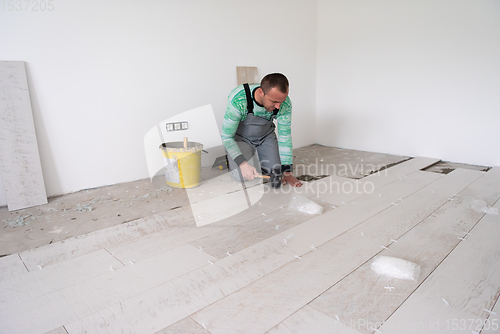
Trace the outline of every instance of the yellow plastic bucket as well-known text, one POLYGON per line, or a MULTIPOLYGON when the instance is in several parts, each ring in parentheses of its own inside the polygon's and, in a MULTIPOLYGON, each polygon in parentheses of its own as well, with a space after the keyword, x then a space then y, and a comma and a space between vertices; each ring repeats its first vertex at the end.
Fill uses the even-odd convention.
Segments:
POLYGON ((198 186, 201 179, 200 175, 201 165, 201 153, 203 148, 202 144, 195 142, 186 142, 187 143, 181 142, 174 142, 162 143, 159 147, 162 153, 165 169, 165 176, 167 185, 177 188, 192 188, 198 186))

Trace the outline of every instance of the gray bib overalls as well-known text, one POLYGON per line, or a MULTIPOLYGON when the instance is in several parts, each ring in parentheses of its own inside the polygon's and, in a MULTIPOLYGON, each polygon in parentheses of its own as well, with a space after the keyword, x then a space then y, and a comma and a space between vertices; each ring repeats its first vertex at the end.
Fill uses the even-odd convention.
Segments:
MULTIPOLYGON (((251 93, 248 84, 244 84, 247 100, 247 107, 248 113, 246 119, 240 122, 234 137, 246 161, 263 174, 271 176, 272 185, 278 188, 281 183, 281 161, 279 155, 278 143, 275 132, 275 126, 273 122, 279 110, 275 110, 272 117, 269 121, 261 117, 255 116, 253 113, 254 101, 251 93)), ((237 180, 244 181, 239 168, 232 158, 228 154, 229 167, 233 177, 237 180)))

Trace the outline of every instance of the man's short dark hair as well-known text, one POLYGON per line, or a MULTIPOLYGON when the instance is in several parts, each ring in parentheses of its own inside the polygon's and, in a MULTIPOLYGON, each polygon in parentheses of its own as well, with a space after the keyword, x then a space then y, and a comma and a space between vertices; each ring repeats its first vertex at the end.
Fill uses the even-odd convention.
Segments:
POLYGON ((279 73, 273 73, 265 76, 262 80, 260 86, 265 94, 271 90, 271 89, 276 87, 279 91, 286 94, 288 91, 289 84, 288 80, 283 74, 279 73))

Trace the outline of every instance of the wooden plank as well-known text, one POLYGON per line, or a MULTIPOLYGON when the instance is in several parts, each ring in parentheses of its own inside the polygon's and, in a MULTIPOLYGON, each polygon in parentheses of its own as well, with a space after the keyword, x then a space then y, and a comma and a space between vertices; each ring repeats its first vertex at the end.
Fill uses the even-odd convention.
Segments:
MULTIPOLYGON (((223 196, 225 195, 243 190, 242 183, 234 180, 229 172, 213 177, 208 176, 213 171, 210 169, 206 171, 201 170, 207 174, 198 187, 187 189, 185 189, 190 205, 200 202, 223 196)), ((247 181, 244 185, 249 188, 262 184, 262 180, 257 179, 253 181, 247 181)))
POLYGON ((192 227, 181 227, 176 229, 169 229, 155 233, 146 235, 136 240, 109 247, 107 249, 111 254, 124 263, 135 262, 175 248, 191 242, 195 240, 220 231, 224 228, 200 227, 202 228, 192 227))
MULTIPOLYGON (((44 266, 62 261, 104 248, 112 251, 117 254, 122 250, 114 248, 131 242, 147 234, 154 234, 160 231, 167 233, 166 227, 182 225, 192 226, 192 214, 187 206, 163 214, 159 214, 81 236, 69 239, 61 243, 57 243, 20 253, 29 270, 38 270, 38 266, 44 266)), ((253 208, 240 213, 235 217, 231 217, 210 225, 213 227, 222 227, 233 226, 240 222, 244 222, 256 217, 260 214, 271 212, 264 210, 254 212, 259 208, 253 208)), ((278 205, 288 204, 291 190, 285 189, 280 196, 264 195, 261 203, 270 209, 279 209, 278 205)), ((141 253, 136 252, 128 256, 129 250, 125 249, 121 259, 125 262, 137 260, 136 256, 141 253)), ((388 172, 386 176, 394 180, 398 174, 419 167, 425 163, 417 165, 412 165, 394 175, 388 172)), ((153 242, 157 242, 164 246, 169 246, 163 242, 161 235, 155 235, 153 242)), ((299 194, 309 197, 314 194, 305 188, 304 192, 299 194)), ((144 242, 147 249, 154 250, 149 240, 144 242)), ((250 188, 248 192, 258 192, 256 188, 250 188)), ((186 239, 185 243, 196 239, 186 239)), ((158 251, 167 250, 163 248, 158 251)), ((317 184, 320 180, 312 184, 317 184)), ((428 161, 424 159, 426 164, 428 161)), ((381 178, 387 173, 384 173, 381 178)))
POLYGON ((238 66, 236 67, 237 71, 237 81, 238 85, 241 85, 245 83, 249 83, 251 84, 255 83, 259 83, 257 67, 248 67, 238 66))
POLYGON ((20 275, 28 272, 27 269, 18 254, 13 254, 0 258, 0 282, 6 279, 20 275))
POLYGON ((177 225, 193 225, 192 217, 190 211, 181 208, 180 210, 174 210, 114 226, 87 234, 71 238, 66 240, 19 253, 20 256, 30 271, 39 269, 38 266, 44 267, 56 263, 64 261, 105 248, 111 248, 115 246, 135 240, 143 236, 165 230, 177 225))
POLYGON ((38 148, 26 74, 25 63, 21 61, 0 61, 0 167, 9 211, 31 207, 47 203, 47 199, 38 148))
POLYGON ((35 271, 25 273, 20 275, 15 275, 8 279, 0 281, 0 307, 7 305, 17 304, 69 286, 74 284, 100 275, 109 272, 110 268, 117 269, 124 265, 104 250, 100 250, 73 259, 45 267, 35 271))
POLYGON ((224 295, 215 282, 223 279, 219 270, 215 265, 210 265, 200 270, 191 272, 166 284, 163 284, 115 304, 105 309, 64 325, 69 333, 100 333, 104 332, 111 333, 154 333, 187 317, 191 313, 224 297, 224 295))
POLYGON ((332 176, 315 182, 320 182, 314 189, 316 197, 320 197, 325 202, 335 206, 340 206, 352 201, 364 195, 375 193, 379 194, 378 190, 395 180, 404 178, 409 174, 433 164, 439 161, 438 159, 425 158, 421 157, 416 157, 384 170, 377 172, 359 180, 355 180, 336 176, 332 176))
MULTIPOLYGON (((248 209, 251 205, 259 200, 259 192, 254 192, 255 196, 252 196, 254 200, 250 201, 247 190, 240 190, 242 191, 237 191, 191 204, 191 208, 195 220, 198 227, 204 226, 218 222, 227 218, 233 217, 248 209)), ((258 186, 262 188, 262 185, 258 186)))
POLYGON ((112 254, 124 263, 128 263, 128 261, 136 262, 137 261, 185 244, 190 243, 196 240, 222 231, 230 227, 247 221, 252 218, 261 217, 263 213, 267 214, 277 209, 271 209, 264 207, 260 207, 254 206, 235 216, 232 216, 209 225, 200 227, 193 225, 189 227, 184 227, 176 229, 170 229, 146 235, 136 240, 107 248, 112 254))
MULTIPOLYGON (((261 187, 252 187, 247 190, 250 197, 254 199, 255 205, 262 205, 270 208, 277 209, 286 208, 289 204, 292 196, 300 196, 306 198, 310 198, 315 197, 315 201, 321 205, 325 204, 320 204, 321 200, 317 200, 316 193, 316 189, 322 189, 327 187, 323 178, 312 182, 304 182, 302 187, 294 187, 288 184, 284 185, 277 189, 270 187, 268 183, 261 187)), ((346 181, 351 179, 342 178, 338 177, 338 178, 346 181)))
POLYGON ((170 282, 158 286, 98 312, 66 325, 66 327, 70 333, 78 333, 83 331, 96 332, 103 328, 109 332, 155 332, 186 317, 190 314, 221 299, 266 274, 293 260, 296 256, 280 242, 270 241, 263 241, 258 244, 220 260, 211 265, 198 269, 170 282), (109 321, 110 317, 117 321, 109 321))
MULTIPOLYGON (((320 245, 351 228, 366 219, 391 206, 389 194, 393 196, 405 196, 442 177, 436 174, 419 172, 404 180, 400 180, 382 190, 388 194, 384 200, 377 197, 367 197, 363 200, 367 201, 366 210, 359 210, 357 206, 346 207, 342 210, 333 210, 280 233, 231 256, 226 257, 216 263, 230 274, 232 286, 237 281, 236 287, 239 288, 247 284, 278 267, 284 265, 292 259, 311 250, 311 245, 320 245), (350 216, 353 220, 347 223, 343 223, 343 219, 350 216), (340 224, 332 224, 332 220, 338 220, 340 224), (407 187, 400 187, 403 183, 407 187)), ((225 294, 231 293, 233 288, 221 287, 225 294)))
POLYGON ((360 197, 366 194, 369 194, 370 189, 366 186, 365 187, 366 191, 363 190, 363 183, 359 180, 342 177, 336 175, 315 181, 310 187, 306 182, 306 187, 309 187, 314 194, 311 198, 317 198, 330 205, 337 207, 343 205, 360 197))
POLYGON ((317 216, 299 212, 287 208, 277 210, 244 223, 194 241, 190 244, 197 248, 201 247, 204 251, 218 259, 225 257, 249 247, 277 234, 281 233, 308 220, 315 218, 317 216))
MULTIPOLYGON (((499 171, 493 171, 483 175, 477 180, 449 201, 446 199, 447 194, 435 188, 438 182, 412 197, 410 205, 414 208, 405 208, 408 201, 400 202, 397 209, 404 215, 418 214, 424 217, 442 204, 448 202, 416 227, 390 245, 389 250, 385 250, 380 254, 406 259, 421 265, 422 272, 419 283, 425 279, 460 241, 459 237, 463 237, 465 232, 469 230, 483 215, 470 209, 470 201, 478 196, 488 196, 483 198, 489 203, 499 197, 500 179, 499 171), (439 193, 442 200, 431 199, 439 193)), ((354 272, 313 301, 310 305, 329 316, 337 316, 344 322, 353 319, 364 319, 368 322, 381 324, 398 308, 415 289, 418 284, 406 281, 386 279, 375 275, 370 268, 370 263, 366 263, 354 272), (394 292, 386 289, 387 285, 394 287, 394 292)), ((403 217, 397 215, 384 217, 381 213, 377 218, 395 222, 400 221, 403 217)), ((453 195, 457 189, 448 187, 448 194, 453 195)), ((401 231, 395 229, 394 240, 401 231)), ((463 173, 468 171, 462 170, 457 170, 452 173, 463 173)), ((366 327, 363 332, 372 333, 366 327)))
POLYGON ((288 318, 266 333, 269 334, 306 334, 310 333, 321 334, 360 334, 356 330, 358 323, 343 323, 336 319, 330 317, 306 305, 288 318))
POLYGON ((164 329, 157 332, 156 334, 177 334, 181 333, 200 334, 211 334, 200 325, 194 321, 189 317, 188 317, 179 321, 164 329))
MULTIPOLYGON (((85 317, 66 326, 69 332, 96 331, 100 328, 105 328, 110 332, 153 332, 166 327, 219 300, 244 287, 251 283, 256 284, 258 279, 288 264, 294 263, 295 257, 311 251, 310 244, 299 254, 298 250, 285 243, 284 239, 293 240, 294 234, 288 230, 217 261, 212 265, 196 270, 177 279, 130 298, 89 316, 85 317), (116 319, 110 322, 109 318, 116 319)), ((369 217, 391 206, 389 199, 389 194, 396 196, 406 196, 441 177, 437 174, 418 172, 404 180, 398 180, 383 190, 387 192, 386 199, 375 198, 366 200, 371 208, 365 212, 359 210, 358 206, 351 206, 351 214, 360 212, 364 213, 355 217, 360 220, 343 226, 349 228, 361 222, 369 217)), ((333 237, 346 231, 342 228, 334 229, 328 234, 333 237)), ((332 226, 331 219, 324 219, 323 224, 327 226, 332 226)), ((302 237, 300 233, 295 235, 296 240, 302 237)), ((324 235, 318 235, 319 241, 323 240, 324 235)), ((333 213, 338 210, 333 210, 322 216, 333 213)), ((250 297, 249 301, 256 301, 255 297, 250 297)), ((309 224, 312 220, 295 227, 309 224)), ((318 294, 327 289, 323 288, 318 294)), ((310 226, 304 230, 311 230, 310 226)), ((325 233, 320 230, 319 234, 325 233)), ((345 215, 349 216, 347 211, 345 215)))
MULTIPOLYGON (((420 221, 409 215, 402 221, 389 223, 385 220, 377 224, 370 220, 354 227, 309 253, 303 255, 298 259, 272 272, 263 278, 194 314, 192 318, 199 323, 205 323, 208 330, 213 334, 226 332, 243 333, 243 329, 249 332, 263 332, 271 328, 295 312, 376 254, 396 236, 393 230, 405 232, 420 221), (370 238, 364 237, 360 234, 363 230, 370 238), (260 319, 256 323, 250 319, 260 319), (397 225, 406 225, 405 229, 397 225), (311 280, 316 283, 310 285, 311 280)), ((449 188, 447 192, 455 192, 457 188, 464 187, 481 175, 476 172, 468 171, 457 177, 453 177, 450 173, 442 182, 442 187, 449 188)), ((385 211, 398 210, 397 205, 385 211)), ((319 234, 323 235, 325 231, 319 230, 319 234)), ((412 178, 408 177, 406 182, 412 178)))
POLYGON ((215 223, 227 218, 233 217, 248 209, 251 205, 262 205, 274 210, 287 206, 292 195, 297 194, 306 197, 310 197, 315 194, 310 189, 311 184, 298 188, 293 187, 289 185, 285 185, 277 189, 273 188, 268 184, 261 184, 262 180, 258 180, 257 184, 250 182, 243 190, 241 183, 231 182, 216 182, 216 186, 212 189, 205 186, 204 190, 196 189, 188 191, 189 198, 191 203, 191 208, 197 226, 203 226, 215 223))
MULTIPOLYGON (((206 265, 210 266, 208 261, 215 259, 187 244, 178 248, 149 259, 114 270, 110 270, 105 274, 74 284, 70 286, 15 305, 10 304, 0 308, 0 322, 5 333, 39 333, 63 326, 67 323, 96 312, 128 298, 150 290, 155 287, 206 265)), ((72 332, 65 326, 69 333, 72 332)))
MULTIPOLYGON (((477 225, 458 244, 451 253, 430 275, 406 301, 384 324, 380 329, 385 333, 399 333, 399 328, 408 322, 427 323, 436 324, 436 329, 442 332, 460 332, 469 333, 481 328, 484 320, 488 318, 493 307, 500 293, 500 268, 498 264, 500 257, 500 245, 497 240, 500 232, 500 216, 484 215, 477 225)), ((420 333, 422 331, 408 330, 407 333, 420 333)), ((496 203, 495 208, 500 208, 500 202, 496 203)))
MULTIPOLYGON (((194 312, 253 282, 276 269, 296 259, 296 251, 287 246, 283 240, 289 237, 289 231, 285 231, 275 237, 265 240, 215 262, 211 265, 201 268, 172 281, 113 305, 103 310, 67 325, 68 331, 80 332, 85 329, 90 331, 104 328, 111 332, 157 331, 184 318, 194 312), (118 321, 109 321, 110 316, 118 321)), ((388 186, 383 190, 396 196, 405 196, 442 176, 429 173, 417 173, 404 180, 397 180, 393 186, 388 186), (397 191, 402 184, 406 184, 406 189, 397 191)), ((372 215, 390 206, 388 195, 385 200, 376 199, 372 204, 372 215)), ((360 211, 356 206, 353 211, 360 211)), ((306 252, 311 251, 308 245, 306 252)), ((238 224, 247 220, 240 220, 238 224)), ((357 217, 365 217, 366 214, 357 217)), ((325 221, 326 225, 332 225, 325 221)))
POLYGON ((288 246, 297 253, 304 253, 310 250, 312 246, 320 245, 332 239, 368 219, 393 206, 397 206, 397 202, 401 200, 442 177, 441 175, 422 172, 414 172, 404 179, 399 179, 391 183, 384 187, 380 188, 379 192, 382 196, 372 195, 365 195, 352 202, 348 203, 296 227, 290 230, 292 234, 300 237, 288 239, 288 246))
POLYGON ((415 171, 416 170, 420 170, 433 164, 441 160, 438 159, 422 157, 415 157, 415 158, 408 160, 384 170, 377 172, 366 177, 360 180, 363 182, 368 182, 373 183, 376 189, 385 185, 397 179, 405 178, 405 176, 415 171))

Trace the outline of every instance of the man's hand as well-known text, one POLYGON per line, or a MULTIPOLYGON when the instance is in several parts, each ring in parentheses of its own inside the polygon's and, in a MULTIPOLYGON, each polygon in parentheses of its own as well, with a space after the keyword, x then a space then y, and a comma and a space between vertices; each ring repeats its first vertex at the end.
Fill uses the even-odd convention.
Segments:
POLYGON ((243 177, 247 180, 253 180, 258 173, 256 169, 245 161, 239 167, 243 177))
POLYGON ((287 182, 288 183, 294 187, 298 187, 302 186, 302 182, 295 178, 292 173, 288 172, 285 172, 283 178, 282 182, 284 186, 287 182))

